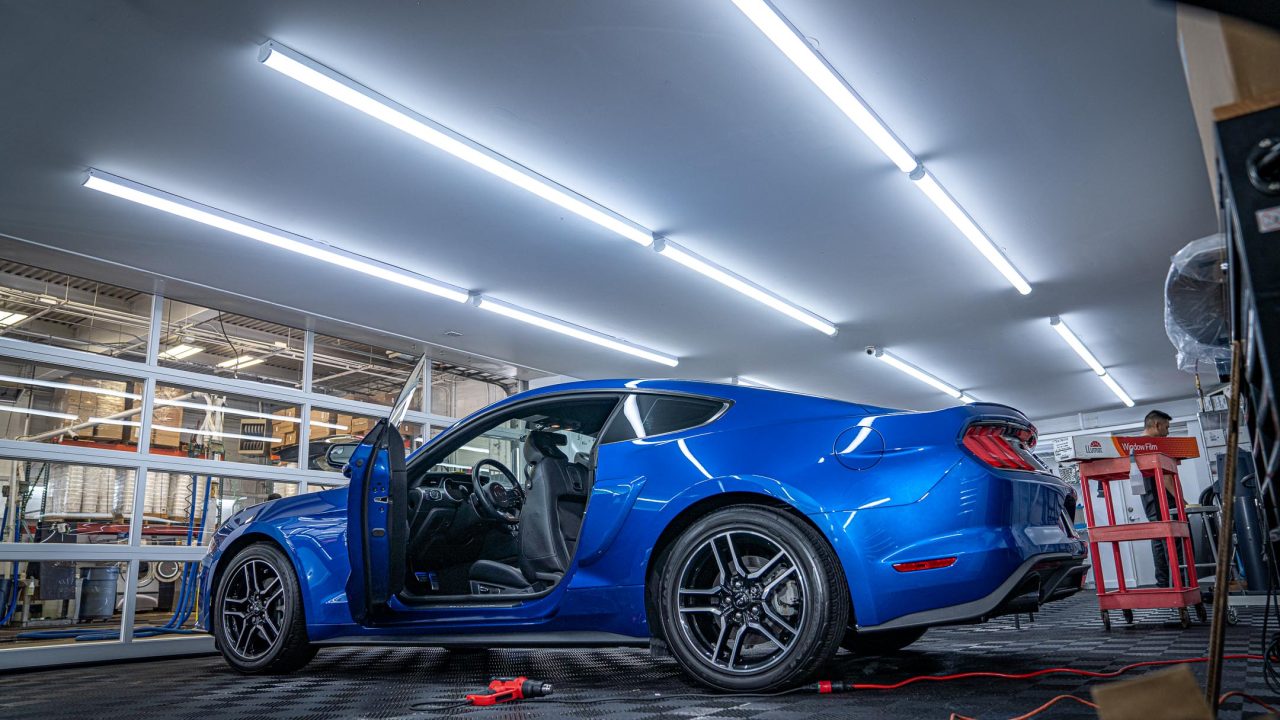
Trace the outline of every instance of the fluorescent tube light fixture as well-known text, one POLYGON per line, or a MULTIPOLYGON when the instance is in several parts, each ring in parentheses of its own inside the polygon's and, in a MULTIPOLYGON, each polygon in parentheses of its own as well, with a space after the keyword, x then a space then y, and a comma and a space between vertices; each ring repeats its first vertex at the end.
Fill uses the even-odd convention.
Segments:
POLYGON ((485 296, 479 296, 477 303, 479 308, 533 325, 607 348, 671 367, 677 366, 679 361, 676 357, 627 342, 598 332, 485 296))
POLYGON ((217 363, 217 368, 232 369, 237 370, 263 363, 263 359, 255 357, 251 355, 244 355, 242 356, 217 363))
POLYGON ((0 382, 7 382, 25 385, 62 389, 136 400, 141 398, 140 394, 109 389, 62 382, 5 375, 0 375, 0 382))
POLYGON ((551 180, 456 132, 391 100, 313 60, 273 41, 261 45, 259 60, 263 65, 372 117, 421 141, 425 142, 558 206, 636 243, 646 246, 652 244, 652 232, 635 222, 551 180))
POLYGON ((1058 316, 1052 316, 1049 324, 1068 345, 1098 376, 1106 375, 1106 370, 1093 354, 1058 316))
POLYGON ((174 360, 178 360, 186 358, 203 351, 203 348, 185 344, 178 344, 167 349, 159 354, 159 358, 174 360))
POLYGON ((974 246, 1001 275, 1022 295, 1028 295, 1032 289, 1028 282, 994 243, 969 215, 939 183, 934 176, 921 166, 910 175, 914 184, 974 246))
POLYGON ((900 171, 910 174, 916 185, 947 217, 1002 275, 1024 296, 1032 290, 1027 281, 964 210, 923 166, 909 149, 875 113, 835 68, 812 47, 802 33, 768 0, 733 0, 736 7, 825 95, 835 104, 900 171))
POLYGON ((1049 319, 1051 326, 1067 344, 1093 371, 1106 386, 1128 407, 1133 407, 1135 403, 1107 371, 1094 355, 1065 323, 1058 316, 1054 316, 1049 319))
MULTIPOLYGON (((356 271, 458 302, 470 302, 471 294, 465 289, 441 282, 299 236, 294 235, 115 176, 92 169, 83 186, 156 209, 356 271)), ((484 297, 489 304, 479 303, 481 308, 575 337, 674 367, 678 361, 672 356, 637 346, 527 310, 484 297)), ((261 363, 262 359, 247 355, 218 363, 218 367, 240 369, 261 363)), ((90 392, 94 389, 71 386, 90 392)))
POLYGON ((66 420, 75 420, 79 417, 75 414, 12 406, 0 405, 0 412, 4 412, 54 418, 66 420))
POLYGON ((767 0, 732 0, 735 4, 757 28, 849 118, 902 172, 910 172, 918 165, 917 159, 831 65, 814 50, 795 27, 767 0))
MULTIPOLYGON (((259 58, 264 65, 376 119, 467 162, 554 204, 643 246, 655 245, 655 236, 651 230, 440 124, 407 108, 307 57, 270 40, 262 46, 259 58)), ((716 281, 829 335, 836 333, 834 325, 772 292, 708 260, 667 242, 668 251, 658 250, 664 255, 716 281)))
POLYGON ((654 247, 661 255, 716 281, 779 312, 807 325, 829 336, 836 335, 837 329, 835 325, 815 314, 791 302, 679 245, 664 238, 658 238, 654 247))
POLYGON ((890 366, 911 377, 936 389, 966 404, 977 402, 977 399, 967 394, 937 377, 883 349, 873 346, 866 349, 867 354, 872 356, 890 366))
POLYGON ((97 170, 91 170, 83 186, 95 190, 267 244, 354 271, 457 302, 466 302, 468 298, 467 290, 332 246, 281 230, 164 192, 97 170))
POLYGON ((0 326, 11 326, 20 322, 28 318, 28 314, 0 311, 0 326))
POLYGON ((1126 407, 1132 407, 1136 404, 1132 399, 1116 381, 1108 373, 1100 376, 1101 381, 1116 395, 1126 407))
MULTIPOLYGON (((216 405, 186 401, 157 398, 155 404, 161 406, 169 406, 215 413, 257 418, 273 421, 300 424, 301 418, 239 409, 216 405)), ((349 426, 311 420, 310 425, 342 430, 348 430, 349 426)))
MULTIPOLYGON (((173 426, 152 424, 150 430, 207 436, 220 438, 267 442, 275 444, 284 442, 280 438, 233 433, 192 428, 186 428, 173 426)), ((138 421, 132 421, 107 418, 89 417, 88 422, 92 423, 113 425, 140 428, 142 423, 138 421)))

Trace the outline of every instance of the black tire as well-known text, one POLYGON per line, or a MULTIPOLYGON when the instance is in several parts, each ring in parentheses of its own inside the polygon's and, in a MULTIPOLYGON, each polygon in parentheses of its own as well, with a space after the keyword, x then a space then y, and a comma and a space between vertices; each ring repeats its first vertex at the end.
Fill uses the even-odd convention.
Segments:
POLYGON ((660 630, 674 658, 689 675, 712 688, 738 692, 767 692, 801 683, 834 657, 850 617, 849 597, 838 559, 821 534, 789 513, 761 506, 741 505, 723 508, 692 523, 667 550, 651 590, 660 630))
POLYGON ((284 674, 304 667, 315 655, 318 649, 308 641, 300 587, 291 563, 281 550, 269 543, 258 543, 246 547, 230 559, 226 570, 221 573, 210 609, 210 624, 216 646, 228 664, 236 671, 247 674, 284 674))
POLYGON ((920 639, 927 631, 927 627, 917 627, 875 632, 858 632, 852 629, 847 631, 841 644, 845 649, 854 654, 866 656, 877 656, 891 654, 903 649, 920 639))

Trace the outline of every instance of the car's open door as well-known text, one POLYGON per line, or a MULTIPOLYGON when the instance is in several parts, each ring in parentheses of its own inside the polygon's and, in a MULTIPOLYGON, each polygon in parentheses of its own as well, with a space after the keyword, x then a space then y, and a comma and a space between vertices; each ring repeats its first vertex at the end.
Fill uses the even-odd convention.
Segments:
POLYGON ((427 358, 423 357, 416 366, 410 379, 402 390, 390 415, 377 423, 356 448, 343 471, 350 479, 348 503, 348 545, 351 573, 346 586, 349 605, 354 621, 365 624, 376 622, 384 612, 388 603, 402 588, 406 570, 407 522, 407 486, 405 462, 405 443, 398 429, 416 389, 421 384, 427 358))

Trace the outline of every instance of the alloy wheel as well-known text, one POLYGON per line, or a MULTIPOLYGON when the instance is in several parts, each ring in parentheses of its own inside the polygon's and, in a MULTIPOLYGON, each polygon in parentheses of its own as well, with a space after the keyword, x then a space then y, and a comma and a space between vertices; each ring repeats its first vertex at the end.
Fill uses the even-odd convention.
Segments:
POLYGON ((772 667, 787 655, 799 639, 806 620, 803 609, 808 590, 805 578, 792 555, 776 541, 761 533, 749 530, 728 530, 712 536, 691 553, 680 572, 677 591, 681 633, 707 663, 722 671, 737 674, 756 673, 772 667))
POLYGON ((253 661, 268 654, 279 640, 284 625, 286 604, 284 584, 278 571, 267 562, 257 559, 251 559, 235 569, 228 580, 220 610, 229 650, 244 661, 253 661))

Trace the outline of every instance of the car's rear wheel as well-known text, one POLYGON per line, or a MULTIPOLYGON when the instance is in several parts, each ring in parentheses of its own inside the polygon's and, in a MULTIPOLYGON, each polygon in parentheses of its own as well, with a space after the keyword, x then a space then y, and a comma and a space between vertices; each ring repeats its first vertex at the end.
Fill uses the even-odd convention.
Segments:
POLYGON ((874 656, 890 654, 903 649, 920 639, 925 633, 927 628, 919 627, 873 632, 856 632, 851 628, 846 634, 841 646, 850 652, 860 655, 874 656))
POLYGON ((211 606, 211 626, 216 645, 229 665, 238 672, 271 674, 291 672, 307 664, 318 651, 308 642, 299 585, 291 563, 281 550, 267 542, 249 546, 234 556, 220 577, 211 606))
POLYGON ((674 541, 662 563, 654 599, 661 630, 673 656, 690 675, 712 687, 733 691, 767 691, 801 683, 836 654, 849 617, 849 599, 836 557, 819 532, 788 513, 768 507, 741 505, 727 507, 697 520, 674 541))

